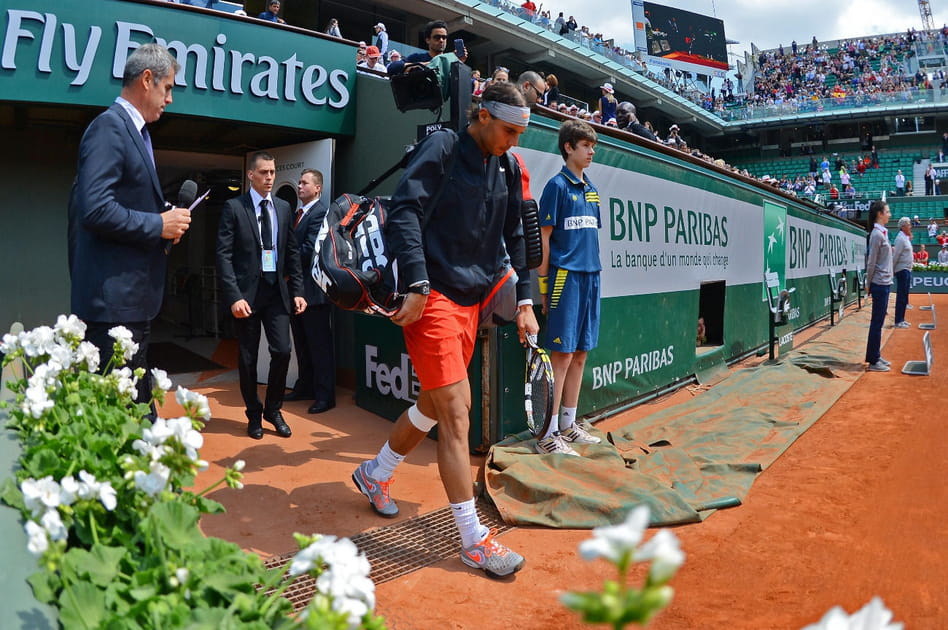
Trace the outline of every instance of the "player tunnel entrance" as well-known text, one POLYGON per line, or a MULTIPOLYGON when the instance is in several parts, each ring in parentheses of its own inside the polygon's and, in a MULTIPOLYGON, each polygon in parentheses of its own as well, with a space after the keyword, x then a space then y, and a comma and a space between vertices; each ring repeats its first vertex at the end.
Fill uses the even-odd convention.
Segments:
POLYGON ((726 294, 726 281, 721 281, 701 283, 700 289, 697 319, 697 328, 696 345, 699 351, 703 348, 707 349, 724 345, 724 321, 726 294))

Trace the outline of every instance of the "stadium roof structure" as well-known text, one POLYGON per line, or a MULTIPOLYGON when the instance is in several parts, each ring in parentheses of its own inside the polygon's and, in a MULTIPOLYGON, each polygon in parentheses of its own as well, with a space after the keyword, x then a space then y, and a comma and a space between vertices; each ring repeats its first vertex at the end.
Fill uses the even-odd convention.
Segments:
POLYGON ((724 118, 679 95, 645 75, 604 55, 532 22, 529 18, 516 14, 519 4, 500 0, 375 0, 376 4, 396 11, 445 20, 453 37, 462 37, 477 57, 515 61, 511 66, 558 73, 569 73, 571 85, 580 82, 591 91, 606 82, 612 83, 620 100, 631 100, 639 108, 659 109, 663 116, 679 124, 685 124, 706 138, 735 132, 837 120, 849 120, 893 115, 918 116, 939 112, 948 101, 938 90, 922 93, 910 101, 898 99, 881 102, 864 99, 834 99, 809 109, 778 107, 752 109, 751 114, 724 118))

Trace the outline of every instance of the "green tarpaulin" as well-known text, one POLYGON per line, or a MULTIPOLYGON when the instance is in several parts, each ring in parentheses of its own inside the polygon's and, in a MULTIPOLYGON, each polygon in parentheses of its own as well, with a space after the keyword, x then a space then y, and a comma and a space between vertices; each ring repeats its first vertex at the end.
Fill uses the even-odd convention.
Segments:
POLYGON ((507 523, 565 528, 588 528, 620 522, 632 506, 646 502, 651 508, 653 526, 700 521, 714 508, 737 504, 745 496, 756 477, 829 409, 864 371, 864 357, 869 311, 864 308, 774 363, 733 371, 725 380, 687 402, 668 408, 604 436, 603 444, 575 446, 583 457, 535 454, 533 441, 506 440, 492 447, 487 464, 487 490, 507 523))

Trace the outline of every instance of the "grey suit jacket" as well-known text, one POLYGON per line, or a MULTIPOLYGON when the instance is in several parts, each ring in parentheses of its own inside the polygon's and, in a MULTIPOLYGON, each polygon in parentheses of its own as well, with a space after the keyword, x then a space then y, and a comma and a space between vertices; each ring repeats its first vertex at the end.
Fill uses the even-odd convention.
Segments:
MULTIPOLYGON (((242 298, 253 306, 258 284, 262 280, 261 245, 255 209, 249 192, 227 201, 222 212, 218 232, 216 257, 223 302, 229 307, 242 298)), ((289 314, 294 312, 292 298, 303 296, 302 275, 297 242, 292 227, 291 209, 287 203, 275 196, 271 196, 277 217, 276 270, 280 295, 289 314)))
POLYGON ((160 312, 168 263, 161 237, 164 201, 156 170, 140 133, 125 110, 116 102, 108 109, 94 119, 85 132, 80 143, 77 174, 70 197, 68 233, 72 312, 87 321, 106 322, 140 322, 152 320, 160 312))

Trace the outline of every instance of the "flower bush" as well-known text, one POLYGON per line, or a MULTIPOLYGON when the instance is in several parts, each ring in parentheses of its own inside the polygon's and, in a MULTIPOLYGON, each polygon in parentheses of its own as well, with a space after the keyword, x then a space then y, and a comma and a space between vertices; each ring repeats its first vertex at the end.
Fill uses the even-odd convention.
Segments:
POLYGON ((913 263, 912 271, 918 271, 943 272, 948 272, 948 264, 936 262, 933 261, 926 264, 920 263, 913 263))
MULTIPOLYGON (((113 356, 101 371, 98 348, 84 339, 85 324, 74 316, 59 316, 55 327, 44 326, 16 335, 6 334, 0 344, 4 365, 20 363, 23 375, 8 384, 16 399, 6 404, 10 419, 8 427, 17 433, 23 449, 15 481, 8 478, 0 489, 0 498, 23 513, 28 550, 39 559, 41 570, 29 579, 36 599, 56 606, 65 628, 317 628, 322 629, 383 628, 383 619, 374 616, 374 584, 368 579, 369 563, 350 541, 329 536, 297 536, 301 553, 285 568, 266 571, 260 558, 229 542, 204 536, 197 527, 200 515, 224 511, 222 506, 205 495, 222 484, 239 490, 244 462, 236 460, 221 480, 199 493, 188 490, 207 463, 199 458, 204 423, 211 417, 206 397, 179 387, 175 396, 187 415, 178 418, 147 421, 148 405, 133 403, 136 387, 145 372, 124 367, 138 349, 126 328, 117 326, 109 333, 115 341, 113 356), (292 604, 281 595, 295 578, 304 573, 315 577, 318 591, 309 606, 294 618, 292 604)), ((153 402, 160 406, 173 384, 163 370, 153 369, 153 402)))
POLYGON ((600 527, 593 530, 593 538, 580 543, 579 553, 586 560, 605 559, 618 569, 618 581, 607 580, 601 593, 597 591, 581 593, 567 592, 560 600, 569 608, 581 613, 586 623, 607 624, 618 630, 631 623, 646 624, 671 602, 674 592, 668 583, 683 563, 685 556, 674 533, 666 529, 659 530, 648 542, 640 545, 649 522, 649 506, 639 505, 630 511, 623 522, 617 525, 600 527), (651 562, 644 586, 639 589, 627 585, 628 570, 634 562, 651 562))

